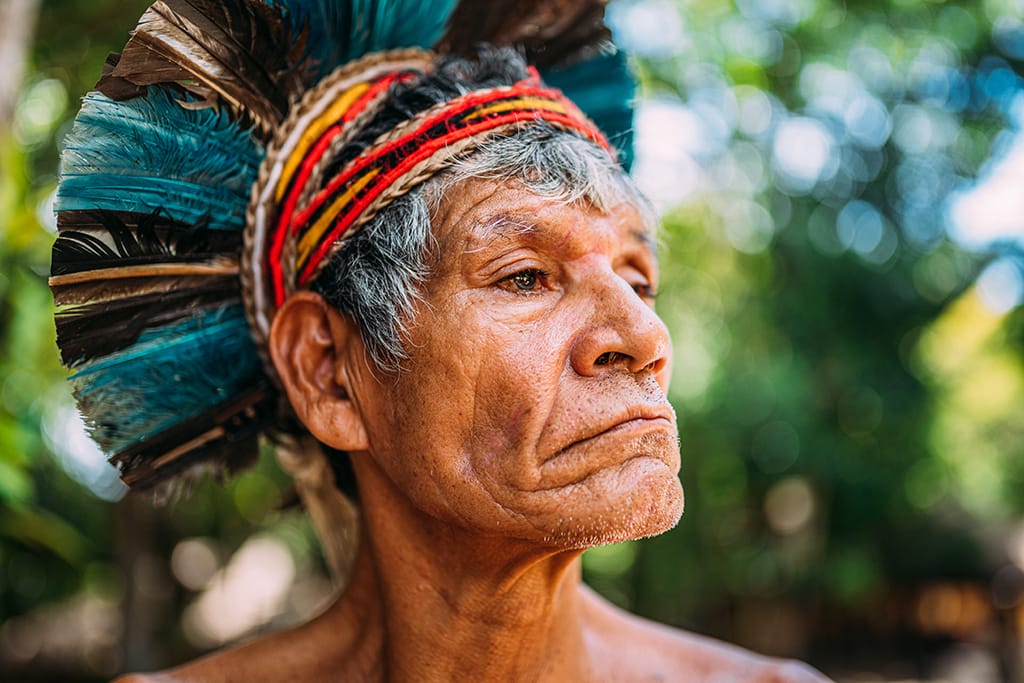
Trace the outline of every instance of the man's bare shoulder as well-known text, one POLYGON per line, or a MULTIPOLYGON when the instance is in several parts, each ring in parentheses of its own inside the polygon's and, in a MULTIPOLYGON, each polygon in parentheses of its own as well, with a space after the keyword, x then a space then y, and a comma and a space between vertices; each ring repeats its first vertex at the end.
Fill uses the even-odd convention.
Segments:
POLYGON ((614 653, 630 652, 632 656, 627 661, 616 656, 616 662, 609 662, 613 680, 662 680, 703 681, 712 676, 724 676, 723 680, 743 681, 749 683, 827 683, 830 679, 803 663, 766 657, 714 639, 676 629, 635 616, 610 604, 584 585, 584 612, 590 634, 599 651, 614 653))
MULTIPOLYGON (((115 679, 112 683, 231 683, 245 681, 281 680, 272 677, 279 675, 280 670, 268 656, 271 652, 264 640, 258 640, 244 647, 219 651, 167 671, 148 673, 133 673, 115 679)), ((276 652, 277 648, 271 648, 276 652)))
MULTIPOLYGON (((237 647, 215 652, 193 661, 166 671, 147 673, 133 673, 115 679, 112 683, 232 683, 246 681, 303 680, 301 672, 293 669, 284 678, 280 676, 287 672, 282 658, 291 659, 288 648, 283 646, 275 636, 268 636, 237 647)), ((298 661, 292 664, 302 666, 298 661)))
POLYGON ((352 646, 365 644, 365 638, 349 639, 339 628, 328 633, 327 625, 318 618, 306 624, 262 637, 242 645, 215 652, 170 670, 152 673, 124 675, 111 683, 274 683, 282 681, 311 681, 340 680, 367 680, 365 671, 354 672, 353 668, 365 663, 367 658, 356 653, 352 646), (333 642, 325 641, 330 636, 333 642))

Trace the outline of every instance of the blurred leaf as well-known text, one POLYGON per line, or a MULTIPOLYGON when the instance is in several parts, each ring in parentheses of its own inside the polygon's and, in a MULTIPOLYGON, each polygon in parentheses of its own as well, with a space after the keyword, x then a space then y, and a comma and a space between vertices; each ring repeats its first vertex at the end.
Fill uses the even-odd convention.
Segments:
POLYGON ((45 510, 5 506, 0 517, 0 537, 6 537, 27 545, 42 549, 72 566, 79 566, 85 557, 88 541, 73 527, 55 514, 45 510))

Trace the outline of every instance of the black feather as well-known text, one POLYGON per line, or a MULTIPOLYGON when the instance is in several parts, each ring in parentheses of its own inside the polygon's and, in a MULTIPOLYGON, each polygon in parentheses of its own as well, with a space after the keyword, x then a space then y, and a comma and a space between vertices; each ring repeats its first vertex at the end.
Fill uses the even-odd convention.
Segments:
POLYGON ((63 211, 58 216, 59 235, 53 246, 51 275, 63 275, 102 268, 112 268, 153 263, 199 262, 217 258, 236 257, 241 248, 242 236, 237 232, 209 229, 202 225, 192 226, 173 221, 158 213, 144 215, 105 211, 63 211))
POLYGON ((205 287, 177 291, 152 293, 111 301, 72 306, 57 311, 55 318, 57 338, 63 364, 73 367, 128 347, 135 343, 143 332, 150 328, 171 324, 194 315, 198 311, 216 309, 226 305, 241 304, 241 297, 237 279, 227 288, 222 278, 208 278, 209 284, 205 287))
POLYGON ((437 46, 440 51, 470 56, 480 43, 485 42, 498 46, 510 46, 523 50, 528 63, 541 68, 562 67, 591 57, 612 39, 603 19, 607 0, 490 0, 484 3, 477 0, 461 0, 450 20, 447 32, 437 46))

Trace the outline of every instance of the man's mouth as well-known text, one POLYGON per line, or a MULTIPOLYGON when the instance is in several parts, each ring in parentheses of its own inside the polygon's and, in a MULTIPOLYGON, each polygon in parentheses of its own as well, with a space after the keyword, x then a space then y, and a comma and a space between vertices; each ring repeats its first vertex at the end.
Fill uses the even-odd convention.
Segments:
POLYGON ((671 419, 662 416, 654 417, 639 417, 626 419, 602 430, 590 436, 585 437, 571 444, 566 448, 571 448, 606 436, 621 435, 641 436, 652 431, 662 431, 675 428, 671 419))
POLYGON ((611 420, 600 423, 595 429, 588 429, 572 439, 564 446, 553 453, 543 461, 542 465, 555 459, 569 450, 585 446, 604 437, 614 436, 639 437, 647 433, 659 431, 675 431, 675 414, 671 407, 666 403, 655 405, 640 404, 631 407, 611 420))

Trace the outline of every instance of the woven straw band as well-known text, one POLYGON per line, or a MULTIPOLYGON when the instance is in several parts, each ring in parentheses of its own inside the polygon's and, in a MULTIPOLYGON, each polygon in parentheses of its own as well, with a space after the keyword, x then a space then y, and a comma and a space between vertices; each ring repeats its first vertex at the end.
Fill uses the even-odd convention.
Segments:
POLYGON ((325 185, 323 176, 329 160, 376 115, 393 85, 431 72, 434 56, 417 50, 375 55, 340 69, 298 105, 268 153, 250 205, 243 273, 250 319, 260 347, 265 340, 274 314, 290 293, 311 283, 345 240, 395 200, 489 138, 541 122, 580 134, 613 153, 601 132, 560 91, 544 87, 535 71, 513 86, 475 91, 425 110, 385 134, 339 170, 325 185))

